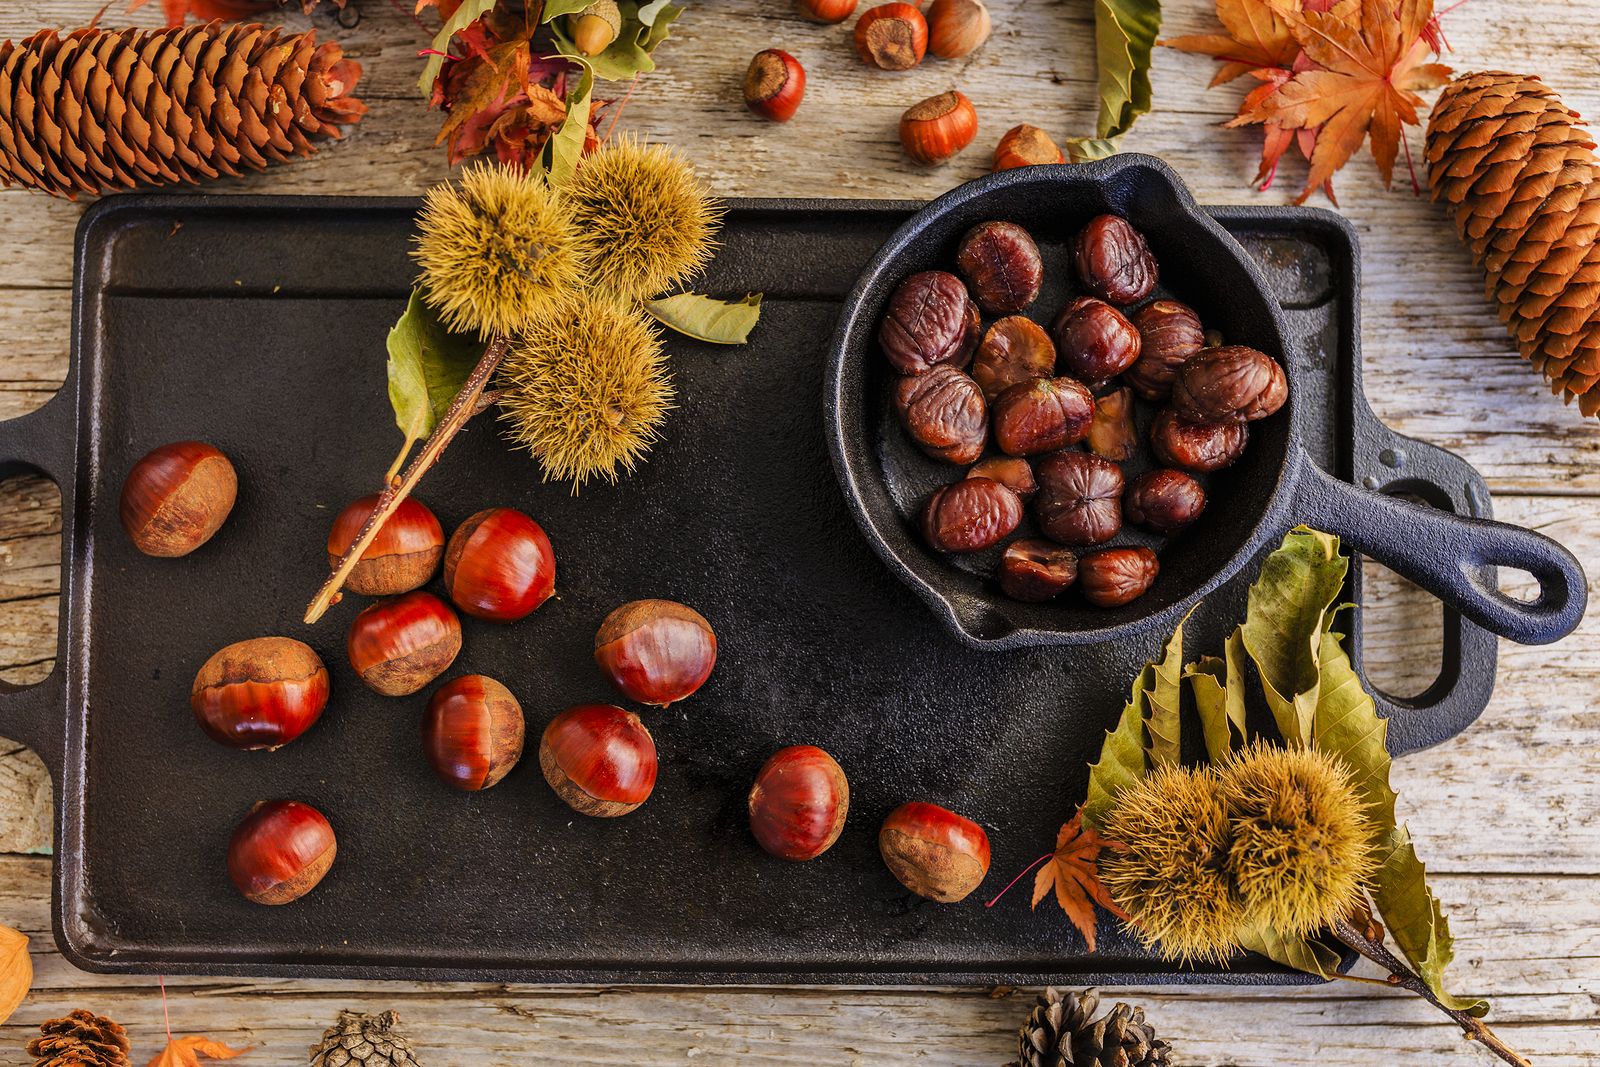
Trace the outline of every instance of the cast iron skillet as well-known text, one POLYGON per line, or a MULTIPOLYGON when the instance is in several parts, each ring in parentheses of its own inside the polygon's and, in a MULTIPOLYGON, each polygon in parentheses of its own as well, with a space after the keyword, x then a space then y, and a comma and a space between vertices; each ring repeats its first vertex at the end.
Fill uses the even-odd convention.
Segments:
POLYGON ((1029 313, 1043 322, 1063 304, 1070 279, 1063 243, 1095 214, 1121 213, 1145 234, 1161 266, 1161 292, 1184 301, 1230 342, 1252 345, 1279 358, 1285 350, 1281 313, 1248 255, 1193 199, 1174 171, 1154 157, 1124 154, 1097 163, 1019 168, 976 180, 932 202, 900 228, 869 263, 844 305, 830 351, 824 402, 830 450, 846 501, 867 539, 888 566, 968 644, 989 649, 1101 643, 1171 629, 1192 604, 1238 572, 1263 549, 1301 522, 1338 535, 1347 547, 1370 555, 1493 633, 1530 645, 1558 640, 1577 626, 1586 605, 1586 581, 1577 559, 1550 538, 1512 525, 1456 515, 1354 487, 1331 477, 1310 460, 1295 431, 1295 406, 1320 400, 1300 393, 1292 366, 1290 401, 1276 415, 1252 425, 1248 451, 1238 463, 1208 480, 1209 506, 1197 524, 1164 545, 1130 528, 1112 542, 1158 545, 1162 570, 1152 590, 1118 610, 1094 608, 1070 593, 1056 602, 1033 606, 1004 598, 992 580, 995 552, 969 557, 947 556, 925 547, 916 531, 916 512, 929 492, 961 472, 920 455, 897 424, 888 395, 892 375, 876 344, 876 331, 889 296, 899 281, 918 270, 953 269, 955 244, 966 229, 983 220, 1009 220, 1027 227, 1045 252, 1048 285, 1029 313), (1540 585, 1537 599, 1523 603, 1498 590, 1493 568, 1503 566, 1530 572, 1540 585))

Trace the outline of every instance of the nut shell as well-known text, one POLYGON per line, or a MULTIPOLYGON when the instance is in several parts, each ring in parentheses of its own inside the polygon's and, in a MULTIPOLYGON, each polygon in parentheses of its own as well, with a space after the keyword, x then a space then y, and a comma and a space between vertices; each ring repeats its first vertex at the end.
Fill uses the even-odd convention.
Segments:
POLYGON ((419 691, 449 668, 462 647, 462 634, 459 619, 450 607, 433 594, 420 590, 373 603, 353 618, 345 646, 352 667, 368 687, 385 696, 405 696, 419 691))
POLYGON ((1113 462, 1125 462, 1133 457, 1138 447, 1138 438, 1134 422, 1134 408, 1132 390, 1125 388, 1114 390, 1096 398, 1093 419, 1086 438, 1087 447, 1095 454, 1113 462))
POLYGON ((980 313, 960 278, 945 271, 925 271, 907 277, 893 292, 878 333, 879 343, 884 355, 897 372, 908 375, 924 374, 936 365, 948 363, 959 368, 965 364, 977 344, 981 325, 980 313))
POLYGON ((1056 316, 1051 329, 1058 351, 1058 362, 1062 370, 1087 382, 1101 382, 1119 374, 1134 364, 1140 354, 1141 342, 1138 330, 1121 312, 1103 300, 1091 297, 1079 297, 1068 303, 1056 316))
POLYGON ((884 70, 897 71, 910 69, 921 62, 927 49, 929 32, 925 17, 918 8, 908 3, 887 3, 870 8, 860 16, 852 33, 858 56, 868 65, 884 70))
POLYGON ((1079 280, 1092 295, 1119 306, 1132 305, 1146 298, 1154 288, 1158 279, 1157 263, 1142 234, 1123 218, 1113 214, 1103 214, 1092 219, 1073 239, 1073 260, 1079 280))
POLYGON ((1065 154, 1043 129, 1027 124, 1020 124, 1005 132, 995 149, 992 170, 997 172, 1022 166, 1066 163, 1065 154))
POLYGON ((986 478, 973 477, 939 488, 929 498, 922 513, 922 527, 925 540, 933 549, 955 553, 976 552, 998 543, 1014 531, 1022 519, 1022 503, 1016 493, 999 482, 986 478))
POLYGON ((1220 421, 1228 419, 1255 421, 1271 415, 1281 408, 1288 396, 1288 383, 1282 367, 1269 355, 1240 344, 1202 350, 1183 363, 1176 374, 1172 391, 1172 405, 1179 415, 1191 421, 1220 421))
POLYGON ((1159 560, 1150 548, 1137 546, 1105 549, 1085 555, 1079 560, 1079 589, 1087 602, 1100 607, 1121 607, 1144 595, 1153 584, 1159 572, 1159 560))
POLYGON ((844 771, 829 753, 816 746, 800 745, 780 749, 761 768, 748 796, 749 825, 761 848, 773 855, 798 862, 813 859, 832 847, 845 827, 849 806, 849 786, 844 771))
POLYGON ((1052 377, 1058 357, 1055 345, 1044 329, 1026 317, 1014 315, 999 319, 989 327, 977 349, 971 367, 971 375, 981 388, 986 399, 992 401, 1007 389, 1024 382, 1052 377))
POLYGON ((1013 386, 1000 395, 993 405, 993 427, 995 444, 1006 454, 1016 456, 1035 455, 1054 451, 1075 444, 1084 439, 1093 421, 1095 404, 1090 390, 1075 378, 1061 377, 1050 379, 1040 379, 1013 386))
POLYGON ((855 12, 859 0, 797 0, 797 8, 806 18, 823 23, 835 23, 842 22, 855 12))
POLYGON ((504 685, 492 678, 476 674, 457 677, 439 688, 430 698, 420 726, 424 754, 442 782, 460 791, 476 791, 490 788, 503 779, 519 762, 525 745, 525 719, 520 703, 504 685))
POLYGON ((1038 297, 1043 279, 1043 265, 1039 250, 1031 235, 1022 227, 1011 222, 991 221, 978 224, 967 231, 958 245, 956 260, 958 270, 968 283, 977 302, 984 311, 998 315, 1008 315, 1024 310, 1038 297))
POLYGON ((237 826, 227 847, 228 876, 240 893, 253 902, 265 905, 285 905, 308 893, 327 875, 337 855, 337 840, 331 825, 322 812, 296 799, 258 802, 237 826))
MULTIPOLYGON (((434 575, 444 554, 445 541, 442 527, 432 511, 413 497, 407 497, 398 505, 350 572, 345 587, 355 593, 367 596, 391 596, 410 591, 427 583, 434 575)), ((335 519, 326 545, 330 568, 334 567, 355 541, 378 504, 379 494, 373 494, 351 503, 335 519)))
POLYGON ((563 712, 552 720, 542 735, 539 753, 540 767, 547 782, 562 800, 581 814, 606 818, 622 816, 636 809, 650 796, 657 778, 658 756, 652 737, 637 715, 611 705, 580 705, 563 712))
POLYGON ((944 363, 923 375, 900 378, 895 387, 896 410, 907 433, 928 456, 941 461, 964 465, 972 463, 982 454, 988 435, 987 405, 977 383, 958 369, 944 363))
POLYGON ((626 696, 641 703, 663 707, 694 694, 711 675, 717 656, 717 639, 707 619, 690 607, 670 600, 646 599, 629 602, 611 612, 599 627, 594 640, 594 658, 604 674, 626 696))
POLYGON ((317 721, 327 704, 329 692, 329 673, 317 653, 304 643, 287 637, 263 637, 230 644, 213 654, 198 671, 192 686, 190 704, 196 721, 211 738, 224 745, 247 750, 275 749, 297 738, 317 721))
POLYGON ((978 129, 977 113, 970 100, 960 91, 952 90, 923 100, 913 105, 902 114, 899 127, 899 137, 906 155, 918 164, 931 165, 945 161, 966 148, 975 139, 978 129))
POLYGON ((1141 337, 1140 355, 1136 361, 1124 374, 1125 381, 1144 399, 1163 403, 1170 397, 1173 383, 1182 364, 1205 347, 1205 334, 1199 318, 1188 306, 1174 300, 1156 300, 1137 309, 1131 318, 1141 337))
POLYGON ((1044 539, 1031 538, 1017 540, 1006 546, 1001 559, 998 578, 1002 590, 1008 597, 1022 602, 1037 603, 1052 599, 1073 584, 1077 576, 1077 558, 1071 550, 1044 539))
POLYGON ((1205 491, 1198 481, 1188 474, 1170 469, 1158 469, 1142 473, 1129 487, 1123 499, 1123 514, 1128 521, 1164 535, 1171 535, 1195 522, 1204 510, 1206 499, 1205 491))
POLYGON ((184 556, 203 545, 219 530, 233 509, 237 493, 237 474, 225 454, 207 442, 181 441, 160 446, 141 458, 128 473, 122 488, 119 511, 122 526, 135 547, 148 556, 170 558, 184 556))
POLYGON ((1248 438, 1247 424, 1241 421, 1211 422, 1191 422, 1182 418, 1170 407, 1158 414, 1151 427, 1150 438, 1153 452, 1161 463, 1167 466, 1208 473, 1230 466, 1244 454, 1248 438))
POLYGON ((1033 470, 1028 460, 1022 457, 994 456, 979 461, 968 470, 967 477, 979 477, 994 480, 1009 488, 1025 501, 1037 492, 1038 486, 1033 470))
POLYGON ((554 593, 556 566, 550 538, 534 519, 511 508, 488 508, 471 515, 451 536, 444 558, 443 581, 448 596, 461 611, 483 620, 506 623, 517 621, 532 613, 554 593))
POLYGON ((943 807, 923 802, 908 802, 890 813, 879 832, 879 851, 890 872, 909 890, 928 899, 943 903, 958 902, 968 896, 982 883, 990 864, 990 848, 986 833, 979 825, 943 807))
POLYGON ((983 45, 988 39, 992 30, 992 19, 982 0, 933 0, 926 12, 929 35, 928 50, 938 58, 951 59, 964 57, 983 45))
POLYGON ((1121 499, 1124 489, 1123 473, 1117 465, 1092 454, 1080 452, 1059 452, 1045 457, 1035 465, 1041 488, 1035 503, 1036 515, 1041 530, 1052 540, 1065 545, 1084 546, 1103 543, 1118 533, 1122 526, 1121 499))
POLYGON ((753 113, 776 122, 786 122, 793 117, 803 99, 806 79, 804 69, 792 55, 780 49, 767 49, 756 54, 747 69, 743 89, 746 106, 753 113))

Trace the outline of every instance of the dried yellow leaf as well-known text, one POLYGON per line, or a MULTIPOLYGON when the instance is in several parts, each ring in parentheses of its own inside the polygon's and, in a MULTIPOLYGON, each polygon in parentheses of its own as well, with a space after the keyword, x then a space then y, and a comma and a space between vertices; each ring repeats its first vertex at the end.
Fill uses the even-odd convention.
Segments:
POLYGON ((28 948, 28 937, 9 927, 0 926, 0 1023, 4 1023, 24 1000, 31 988, 33 977, 33 967, 28 948))

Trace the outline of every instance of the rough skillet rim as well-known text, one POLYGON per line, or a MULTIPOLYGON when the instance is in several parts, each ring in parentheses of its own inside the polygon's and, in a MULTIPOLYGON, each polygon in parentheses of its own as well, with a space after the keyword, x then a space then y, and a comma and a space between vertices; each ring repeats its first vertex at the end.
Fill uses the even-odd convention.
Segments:
POLYGON ((849 511, 869 546, 899 580, 927 605, 951 633, 969 647, 986 651, 1008 651, 1038 647, 1090 645, 1137 637, 1156 627, 1172 628, 1206 596, 1237 574, 1279 525, 1284 503, 1293 493, 1307 461, 1294 424, 1295 390, 1278 416, 1289 420, 1284 454, 1271 493, 1258 518, 1231 559, 1184 597, 1157 611, 1113 626, 1084 629, 1048 629, 1019 626, 991 638, 971 631, 945 593, 919 576, 894 548, 868 506, 862 487, 862 476, 877 477, 876 471, 862 472, 851 458, 852 440, 845 423, 863 419, 860 398, 850 390, 865 370, 850 366, 850 337, 873 324, 861 325, 864 298, 925 228, 961 206, 1017 185, 1055 185, 1067 188, 1108 184, 1124 171, 1140 170, 1170 188, 1179 211, 1215 243, 1215 249, 1243 272, 1266 311, 1272 340, 1281 363, 1286 347, 1282 309, 1255 262, 1230 234, 1198 204, 1178 173, 1160 158, 1138 153, 1126 153, 1087 163, 1034 165, 993 173, 963 184, 927 203, 889 236, 858 276, 845 300, 829 346, 823 399, 825 435, 837 482, 849 511))

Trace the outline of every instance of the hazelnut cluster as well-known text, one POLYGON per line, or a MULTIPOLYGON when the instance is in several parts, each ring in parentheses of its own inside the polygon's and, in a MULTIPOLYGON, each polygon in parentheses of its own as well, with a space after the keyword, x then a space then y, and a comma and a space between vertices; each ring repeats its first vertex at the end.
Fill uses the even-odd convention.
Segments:
POLYGON ((1207 492, 1199 478, 1235 463, 1246 449, 1249 423, 1275 414, 1288 398, 1284 368, 1266 353, 1208 335, 1195 311, 1178 301, 1156 297, 1159 266, 1142 233, 1117 214, 1092 218, 1071 242, 1070 255, 1079 290, 1044 328, 1025 314, 1042 291, 1043 265, 1037 244, 1023 227, 1004 221, 983 222, 965 233, 956 249, 956 272, 929 269, 906 277, 891 297, 877 337, 884 357, 899 376, 892 396, 907 435, 931 458, 970 468, 963 479, 936 490, 923 505, 920 532, 931 548, 958 554, 999 546, 1022 526, 1028 504, 1039 534, 1006 544, 998 563, 998 585, 1007 596, 1026 602, 1046 602, 1073 586, 1093 606, 1122 607, 1148 592, 1160 571, 1157 553, 1145 546, 1107 546, 1129 522, 1163 538, 1177 534, 1201 516, 1207 492), (1160 466, 1127 480, 1122 465, 1138 454, 1135 400, 1161 405, 1148 433, 1151 451, 1160 466), (984 330, 983 315, 999 316, 984 330))

